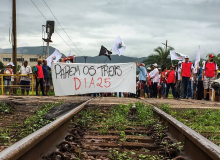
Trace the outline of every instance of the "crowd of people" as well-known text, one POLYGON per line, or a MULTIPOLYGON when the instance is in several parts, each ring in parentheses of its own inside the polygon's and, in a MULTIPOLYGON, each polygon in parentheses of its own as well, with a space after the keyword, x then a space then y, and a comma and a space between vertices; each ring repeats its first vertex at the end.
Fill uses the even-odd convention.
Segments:
MULTIPOLYGON (((185 57, 184 62, 180 61, 179 60, 178 65, 175 66, 171 65, 168 69, 163 65, 160 69, 156 63, 152 65, 153 69, 152 71, 150 66, 146 68, 144 63, 139 64, 136 62, 137 67, 141 70, 136 80, 137 82, 137 93, 141 99, 147 98, 159 98, 164 99, 168 98, 170 89, 172 90, 172 94, 174 99, 189 99, 208 100, 212 100, 212 83, 217 77, 218 72, 219 72, 217 63, 213 61, 214 55, 210 53, 208 61, 203 61, 201 66, 195 67, 191 61, 189 61, 189 56, 185 57), (209 93, 209 96, 206 94, 209 93)), ((216 92, 215 98, 216 96, 216 101, 220 101, 220 97, 216 92)))
MULTIPOLYGON (((122 94, 126 97, 138 97, 142 99, 147 98, 159 98, 164 99, 169 97, 169 92, 171 88, 172 94, 174 99, 186 99, 211 100, 212 96, 212 83, 217 77, 218 72, 219 72, 217 63, 213 61, 214 55, 210 54, 208 61, 203 61, 201 66, 195 67, 191 61, 189 61, 189 56, 185 56, 185 62, 179 61, 177 66, 172 65, 168 68, 163 65, 160 69, 156 63, 152 64, 153 71, 150 66, 146 68, 144 63, 139 64, 136 62, 137 67, 141 70, 136 80, 137 84, 137 94, 130 94, 126 95, 127 93, 115 93, 115 96, 119 96, 122 97, 122 94), (210 95, 207 98, 207 93, 210 95)), ((32 73, 32 68, 28 65, 28 61, 24 61, 23 65, 17 74, 26 75, 28 76, 20 76, 17 80, 20 85, 21 91, 21 95, 25 96, 25 90, 27 95, 29 95, 30 86, 31 82, 31 74, 33 74, 36 81, 36 94, 38 97, 39 93, 38 89, 40 84, 40 86, 43 96, 48 95, 50 84, 50 79, 49 72, 51 69, 47 64, 47 60, 38 59, 37 64, 34 68, 34 73, 32 73)), ((4 74, 6 74, 3 81, 5 94, 9 91, 9 95, 13 94, 11 88, 13 79, 13 67, 14 65, 11 61, 4 70, 4 74)), ((220 95, 215 95, 217 101, 220 101, 220 95)), ((104 96, 112 96, 111 92, 109 95, 107 94, 104 96)))
MULTIPOLYGON (((43 96, 48 96, 48 92, 50 85, 49 71, 52 69, 47 65, 47 60, 43 60, 39 59, 37 60, 37 64, 34 68, 34 79, 36 80, 36 84, 35 87, 37 97, 39 95, 38 88, 40 84, 40 86, 42 93, 43 96)), ((15 80, 17 80, 17 84, 20 84, 21 91, 21 95, 24 96, 26 90, 26 95, 29 95, 30 86, 31 82, 31 76, 29 75, 33 74, 32 72, 32 68, 28 65, 28 61, 24 61, 23 64, 17 74, 18 75, 27 75, 25 76, 18 76, 20 77, 15 80)), ((11 62, 10 62, 4 70, 4 74, 8 75, 6 77, 5 75, 3 80, 4 88, 5 96, 8 90, 10 96, 12 93, 12 89, 11 87, 14 80, 13 71, 14 64, 11 62), (13 76, 8 76, 11 75, 13 76)))

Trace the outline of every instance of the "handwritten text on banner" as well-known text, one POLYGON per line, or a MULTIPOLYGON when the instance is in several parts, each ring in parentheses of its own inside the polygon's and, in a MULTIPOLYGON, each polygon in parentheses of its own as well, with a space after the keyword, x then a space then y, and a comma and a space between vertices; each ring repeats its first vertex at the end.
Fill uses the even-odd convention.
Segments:
POLYGON ((136 67, 135 63, 116 63, 104 64, 82 63, 52 63, 52 75, 54 88, 56 96, 60 96, 71 95, 91 93, 112 92, 127 92, 136 93, 136 67))

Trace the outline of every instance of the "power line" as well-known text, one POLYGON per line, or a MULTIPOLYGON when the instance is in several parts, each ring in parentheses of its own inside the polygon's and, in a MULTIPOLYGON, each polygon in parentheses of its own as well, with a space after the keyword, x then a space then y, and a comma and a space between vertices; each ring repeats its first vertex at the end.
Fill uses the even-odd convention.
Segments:
POLYGON ((73 44, 79 51, 84 57, 83 53, 78 49, 78 48, 69 36, 64 29, 54 14, 48 5, 45 0, 43 0, 46 5, 54 17, 57 21, 60 26, 67 36, 73 44))
MULTIPOLYGON (((59 36, 66 44, 67 45, 71 48, 70 49, 78 54, 69 44, 65 41, 59 33, 55 30, 55 31, 59 36)), ((36 5, 33 1, 34 0, 31 0, 34 5, 45 19, 46 21, 47 19, 44 15, 36 5)))

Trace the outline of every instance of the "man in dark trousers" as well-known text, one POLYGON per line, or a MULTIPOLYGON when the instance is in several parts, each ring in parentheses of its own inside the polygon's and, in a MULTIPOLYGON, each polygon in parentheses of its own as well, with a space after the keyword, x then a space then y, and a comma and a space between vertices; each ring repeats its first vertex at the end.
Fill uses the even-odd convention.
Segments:
POLYGON ((45 91, 47 96, 48 96, 48 92, 50 85, 49 71, 52 69, 47 65, 47 60, 43 60, 43 65, 42 65, 44 77, 45 82, 44 83, 44 91, 45 91))
POLYGON ((188 97, 186 98, 192 98, 189 94, 187 96, 187 88, 189 86, 190 91, 191 89, 190 81, 192 80, 193 67, 193 63, 191 62, 189 62, 189 56, 185 56, 185 62, 182 63, 181 68, 180 81, 182 81, 184 93, 183 94, 183 100, 184 98, 185 100, 186 96, 188 97))
POLYGON ((166 98, 168 98, 168 95, 170 87, 171 87, 174 100, 176 97, 175 88, 174 88, 176 81, 176 72, 174 70, 174 66, 170 66, 170 70, 168 71, 166 75, 167 79, 167 87, 166 94, 166 98))
POLYGON ((37 62, 38 63, 35 67, 34 69, 34 73, 36 81, 36 96, 39 96, 38 91, 38 87, 40 83, 40 85, 41 89, 43 97, 44 95, 45 97, 43 85, 44 81, 44 77, 42 65, 40 64, 42 64, 42 60, 40 59, 38 59, 37 62))
POLYGON ((206 99, 207 91, 209 88, 209 100, 211 100, 212 94, 212 88, 211 86, 213 82, 217 75, 217 66, 216 62, 213 61, 214 55, 212 54, 209 55, 209 60, 203 65, 202 78, 204 89, 204 99, 206 99))

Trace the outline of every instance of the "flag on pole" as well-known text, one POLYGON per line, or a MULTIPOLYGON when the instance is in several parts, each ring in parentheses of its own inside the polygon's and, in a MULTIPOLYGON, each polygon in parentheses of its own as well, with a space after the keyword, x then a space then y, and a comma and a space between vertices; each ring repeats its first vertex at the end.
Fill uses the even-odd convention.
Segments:
POLYGON ((62 55, 56 48, 55 50, 52 55, 51 55, 45 60, 47 60, 47 64, 50 68, 51 67, 51 63, 53 62, 57 62, 62 56, 62 55))
POLYGON ((111 60, 110 54, 112 54, 112 52, 107 50, 104 46, 101 46, 101 47, 100 51, 99 56, 103 55, 108 57, 111 62, 111 60))
POLYGON ((72 56, 71 51, 68 56, 68 57, 72 56))
POLYGON ((171 60, 180 60, 184 62, 185 61, 185 57, 186 55, 173 51, 170 51, 171 60))
POLYGON ((199 67, 200 57, 200 46, 198 46, 196 57, 195 63, 195 67, 197 70, 198 65, 199 67))
POLYGON ((118 36, 114 45, 112 49, 112 50, 120 56, 121 56, 122 52, 126 49, 126 47, 124 43, 120 37, 121 36, 118 36))

